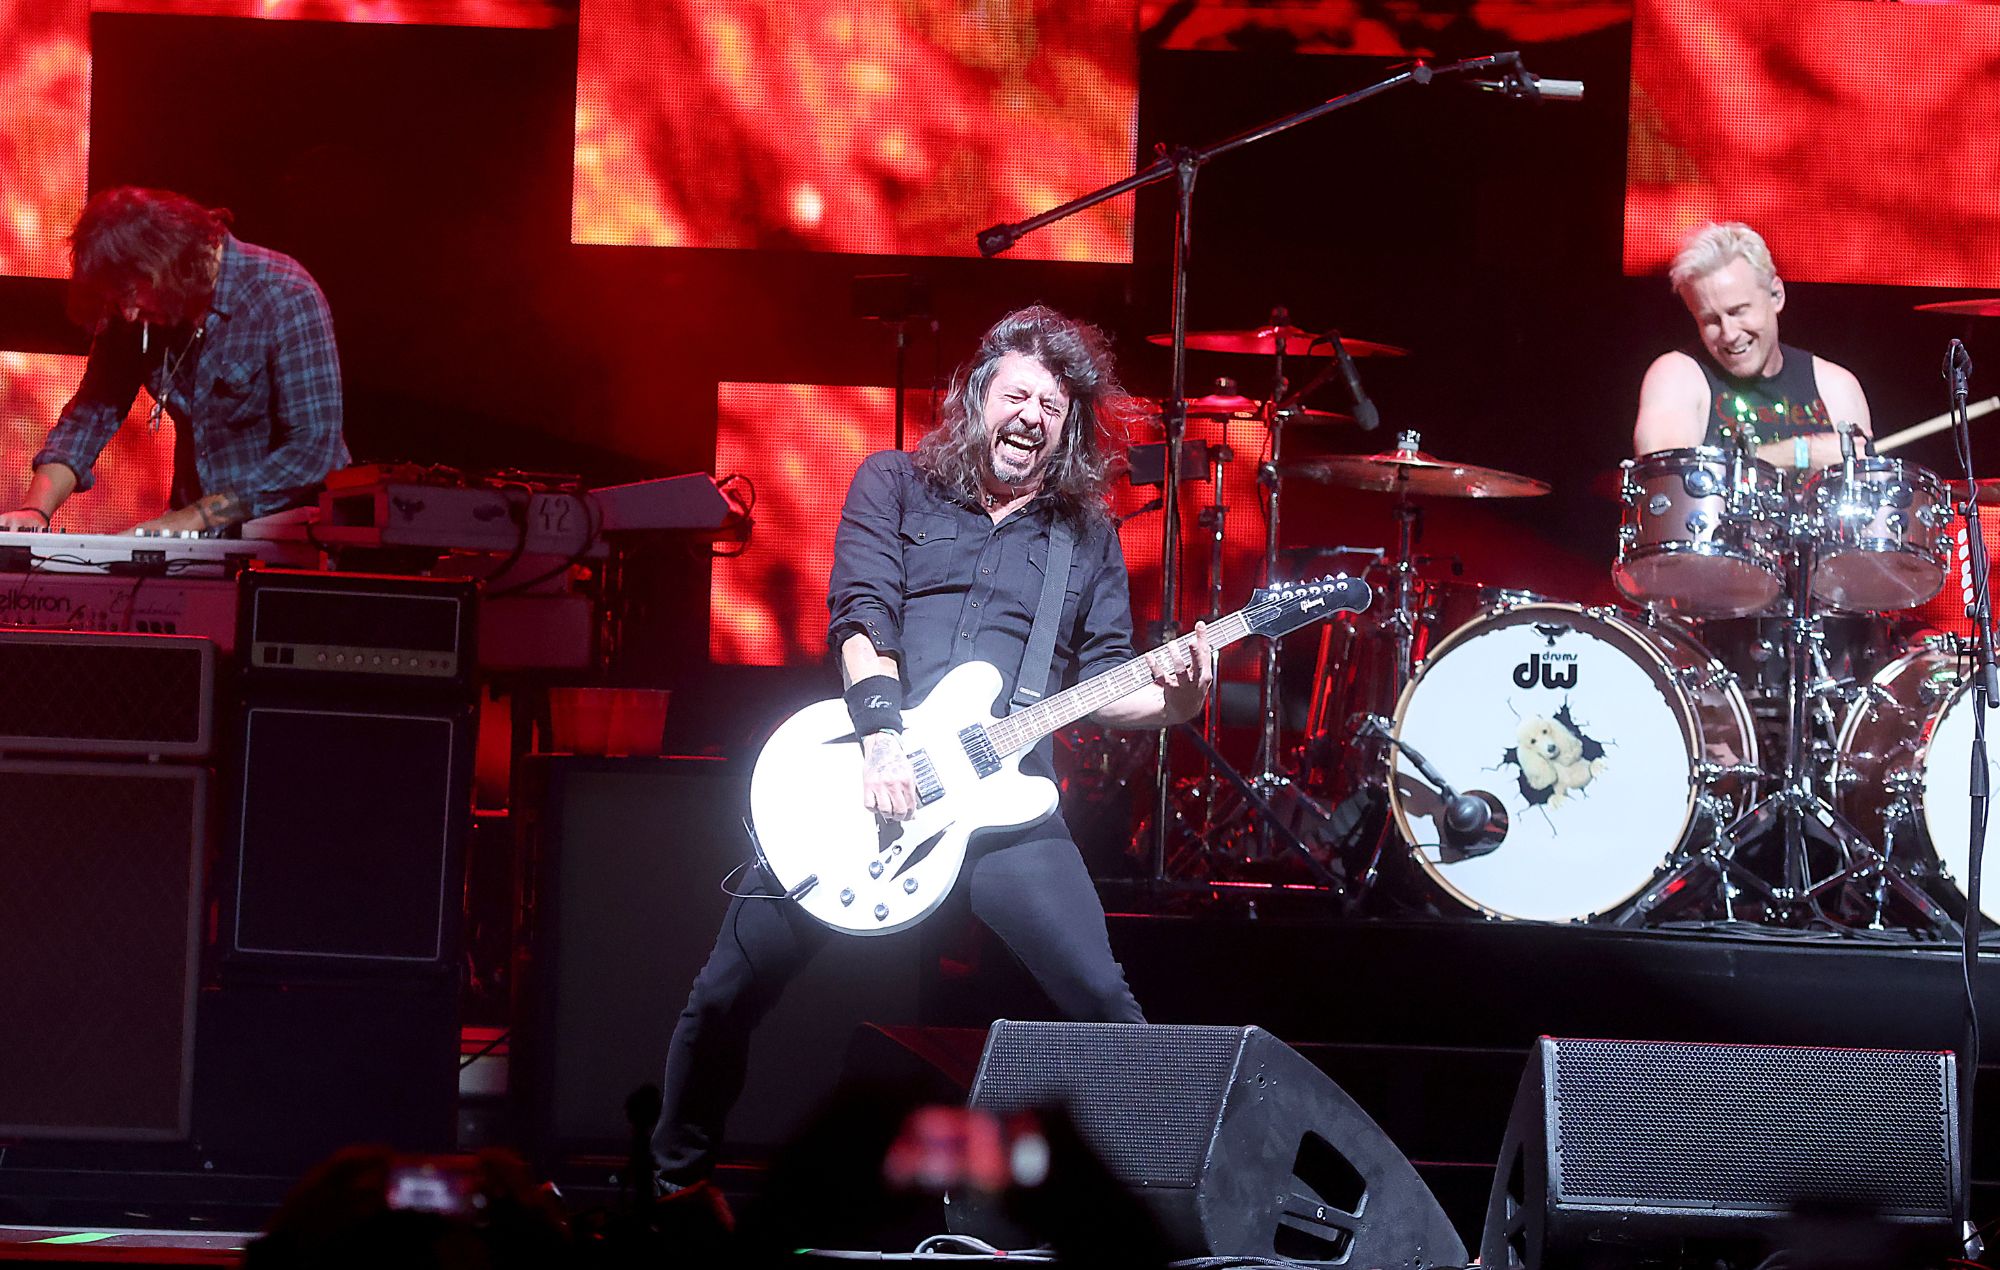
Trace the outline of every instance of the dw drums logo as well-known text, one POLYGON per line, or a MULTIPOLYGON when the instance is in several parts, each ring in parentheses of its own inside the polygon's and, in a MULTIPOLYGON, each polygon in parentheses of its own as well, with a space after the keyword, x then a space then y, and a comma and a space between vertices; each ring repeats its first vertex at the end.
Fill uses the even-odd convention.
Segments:
POLYGON ((1513 679, 1517 686, 1524 689, 1533 689, 1538 684, 1545 689, 1564 690, 1576 688, 1578 680, 1578 656, 1574 653, 1559 653, 1552 651, 1545 653, 1531 653, 1528 659, 1514 668, 1513 679))

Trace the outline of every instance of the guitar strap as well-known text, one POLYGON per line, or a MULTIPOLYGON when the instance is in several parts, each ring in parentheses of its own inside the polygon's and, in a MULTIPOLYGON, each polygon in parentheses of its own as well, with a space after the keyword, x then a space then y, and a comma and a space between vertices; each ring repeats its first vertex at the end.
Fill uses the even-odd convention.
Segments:
POLYGON ((1051 530, 1042 591, 1010 706, 1010 713, 1030 706, 1042 699, 1052 665, 1058 624, 1060 620, 1063 595, 1073 555, 1074 537, 1068 522, 1058 515, 1051 530))

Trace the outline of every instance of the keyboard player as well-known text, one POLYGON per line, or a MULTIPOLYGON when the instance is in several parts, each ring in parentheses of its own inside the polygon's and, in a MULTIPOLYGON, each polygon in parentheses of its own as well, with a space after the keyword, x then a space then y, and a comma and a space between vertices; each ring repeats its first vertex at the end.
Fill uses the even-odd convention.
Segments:
POLYGON ((0 513, 0 530, 48 530, 65 499, 92 488, 94 462, 127 417, 141 385, 175 422, 174 476, 169 509, 133 528, 150 532, 223 531, 234 524, 311 500, 329 472, 347 464, 337 352, 327 302, 311 276, 290 257, 244 242, 228 232, 229 214, 166 191, 117 186, 91 198, 71 234, 70 315, 94 334, 83 381, 32 461, 31 481, 17 508, 0 513))

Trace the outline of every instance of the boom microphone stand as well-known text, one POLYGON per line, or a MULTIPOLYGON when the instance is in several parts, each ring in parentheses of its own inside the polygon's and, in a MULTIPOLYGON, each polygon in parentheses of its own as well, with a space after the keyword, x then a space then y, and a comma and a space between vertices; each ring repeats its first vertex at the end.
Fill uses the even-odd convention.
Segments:
POLYGON ((1968 406, 1971 359, 1963 342, 1955 338, 1949 342, 1943 373, 1948 382, 1956 445, 1966 480, 1965 528, 1971 573, 1974 662, 1972 681, 1974 707, 1969 779, 1970 799, 1969 855, 1965 881, 1966 906, 1962 922, 1962 959, 1965 989, 1965 1029, 1960 1066, 1959 1150, 1965 1176, 1958 1199, 1961 1215, 1969 1215, 1975 1091, 1980 1049, 1976 988, 1979 942, 1982 861, 1990 802, 1990 773, 1986 740, 1987 712, 1994 707, 1997 678, 1988 558, 1980 522, 1978 487, 1972 458, 1968 406))
MULTIPOLYGON (((1497 85, 1510 96, 1535 99, 1543 95, 1536 78, 1524 69, 1518 51, 1507 51, 1433 67, 1420 60, 1378 82, 1261 125, 1204 148, 1158 145, 1154 162, 1130 176, 1020 222, 991 226, 975 235, 981 256, 994 257, 1025 235, 1125 193, 1172 179, 1176 185, 1174 240, 1171 269, 1171 388, 1163 409, 1168 465, 1163 501, 1162 640, 1178 638, 1178 574, 1180 563, 1179 487, 1182 443, 1186 421, 1186 301, 1189 263, 1192 253, 1192 205, 1195 182, 1201 168, 1214 159, 1407 84, 1428 84, 1435 78, 1487 72, 1500 75, 1497 85)), ((1156 882, 1165 880, 1168 826, 1171 818, 1170 730, 1162 730, 1158 741, 1151 875, 1156 882)), ((1268 822, 1271 818, 1269 807, 1252 794, 1251 798, 1268 822)))

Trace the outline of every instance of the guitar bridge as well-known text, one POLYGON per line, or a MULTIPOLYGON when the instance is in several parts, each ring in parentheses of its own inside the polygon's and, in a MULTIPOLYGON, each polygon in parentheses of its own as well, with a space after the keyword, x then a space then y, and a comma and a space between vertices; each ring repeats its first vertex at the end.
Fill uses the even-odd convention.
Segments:
POLYGON ((975 724, 960 730, 959 739, 968 759, 978 776, 982 778, 989 776, 1000 770, 1001 762, 984 725, 975 724))
POLYGON ((920 804, 927 805, 943 797, 945 792, 935 770, 934 765, 926 750, 917 750, 908 756, 911 763, 920 804))

